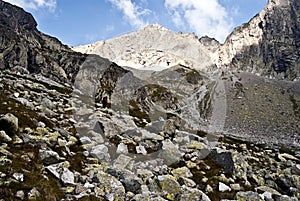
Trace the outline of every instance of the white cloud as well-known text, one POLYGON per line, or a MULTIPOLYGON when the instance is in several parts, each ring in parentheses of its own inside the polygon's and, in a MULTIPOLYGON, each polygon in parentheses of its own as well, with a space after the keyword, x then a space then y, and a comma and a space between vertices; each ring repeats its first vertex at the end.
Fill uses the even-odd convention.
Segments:
POLYGON ((130 0, 107 0, 110 2, 119 10, 123 12, 124 17, 128 22, 131 26, 138 28, 145 27, 143 26, 147 25, 147 22, 144 21, 143 17, 151 12, 147 9, 143 9, 130 0))
POLYGON ((199 36, 207 35, 211 37, 215 37, 217 39, 221 42, 223 42, 230 32, 233 25, 233 21, 230 17, 226 9, 219 4, 218 0, 165 0, 165 7, 175 16, 172 16, 174 24, 180 28, 179 24, 181 26, 185 23, 187 24, 189 29, 194 30, 199 36))
POLYGON ((36 10, 40 8, 46 8, 50 10, 50 11, 54 11, 56 8, 56 0, 3 0, 5 1, 23 8, 26 9, 31 9, 36 10))

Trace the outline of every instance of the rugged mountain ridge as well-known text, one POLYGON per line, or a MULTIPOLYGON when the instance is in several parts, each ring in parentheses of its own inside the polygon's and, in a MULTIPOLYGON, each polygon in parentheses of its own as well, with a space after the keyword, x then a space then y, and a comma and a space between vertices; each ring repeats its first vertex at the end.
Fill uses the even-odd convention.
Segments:
POLYGON ((78 71, 80 65, 85 60, 86 55, 74 52, 68 47, 55 38, 44 34, 36 29, 37 24, 32 15, 17 7, 6 3, 7 2, 0 1, 0 29, 1 33, 0 40, 0 67, 2 71, 6 69, 19 71, 22 73, 32 73, 39 74, 57 81, 66 82, 74 81, 74 79, 78 71))
POLYGON ((158 25, 150 25, 139 31, 112 39, 74 48, 75 51, 87 53, 94 53, 109 59, 123 66, 146 68, 150 66, 162 66, 164 69, 180 63, 196 69, 209 70, 214 66, 221 68, 229 68, 232 70, 241 70, 282 79, 295 80, 299 78, 300 74, 299 60, 300 56, 299 50, 300 38, 299 1, 295 0, 269 0, 267 6, 258 14, 248 22, 236 28, 227 38, 224 44, 219 44, 216 40, 205 37, 198 39, 194 34, 186 34, 174 33, 158 25))

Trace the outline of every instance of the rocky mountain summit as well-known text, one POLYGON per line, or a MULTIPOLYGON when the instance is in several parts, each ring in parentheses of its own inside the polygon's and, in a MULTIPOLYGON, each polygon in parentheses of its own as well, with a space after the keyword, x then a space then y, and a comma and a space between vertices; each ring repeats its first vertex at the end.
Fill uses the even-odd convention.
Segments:
POLYGON ((211 64, 210 59, 212 52, 217 49, 212 47, 218 47, 219 43, 215 40, 211 39, 213 42, 208 46, 200 41, 195 34, 190 34, 175 33, 157 24, 153 24, 145 27, 145 28, 132 33, 123 35, 119 37, 103 41, 100 41, 93 44, 75 47, 74 50, 84 53, 90 53, 97 54, 114 62, 122 66, 127 66, 136 68, 140 68, 159 67, 167 68, 179 64, 185 65, 199 69, 203 69, 211 64))
POLYGON ((300 4, 298 0, 269 0, 267 6, 258 14, 248 22, 236 28, 227 38, 224 44, 219 44, 219 42, 206 36, 199 39, 193 34, 174 33, 159 25, 150 25, 138 31, 115 38, 83 46, 75 47, 74 50, 85 53, 93 53, 109 59, 122 66, 128 66, 136 68, 148 68, 152 66, 159 66, 165 68, 178 64, 182 64, 199 70, 208 70, 212 67, 238 69, 267 76, 291 80, 295 80, 299 79, 300 73, 299 60, 300 56, 299 27, 299 10, 300 4))
MULTIPOLYGON (((83 54, 73 51, 56 39, 37 31, 34 18, 22 9, 0 0, 0 111, 0 200, 180 200, 184 201, 197 200, 300 200, 300 81, 288 81, 293 78, 287 73, 284 80, 258 76, 241 67, 248 62, 246 56, 233 59, 236 63, 224 64, 213 63, 215 54, 222 55, 229 43, 221 45, 215 40, 205 36, 199 39, 192 34, 175 34, 158 25, 152 25, 135 33, 93 45, 92 51, 101 52, 105 58, 92 54, 83 54), (153 44, 153 39, 162 42, 153 44), (176 42, 168 44, 171 39, 176 42)), ((275 7, 299 14, 298 1, 269 1, 271 11, 264 10, 264 16, 271 15, 275 7)), ((274 42, 271 57, 284 52, 286 45, 278 46, 274 42)), ((254 51, 250 46, 248 56, 265 59, 259 48, 254 51)), ((298 62, 294 53, 291 57, 293 61, 288 67, 296 73, 298 62)), ((268 38, 276 38, 277 34, 268 29, 268 38)), ((298 25, 297 21, 290 24, 292 33, 298 25)), ((81 50, 90 53, 89 46, 84 46, 81 50)), ((266 18, 265 24, 277 22, 266 18)), ((299 35, 292 35, 296 41, 299 35)), ((235 32, 226 41, 234 36, 235 32)))

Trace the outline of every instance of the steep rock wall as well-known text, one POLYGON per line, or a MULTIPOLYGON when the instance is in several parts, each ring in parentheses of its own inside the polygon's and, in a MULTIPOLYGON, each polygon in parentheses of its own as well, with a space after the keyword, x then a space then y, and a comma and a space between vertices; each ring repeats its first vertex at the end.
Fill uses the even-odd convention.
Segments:
POLYGON ((37 24, 32 15, 26 12, 22 9, 2 1, 0 1, 0 69, 3 70, 7 69, 24 73, 32 73, 39 74, 57 81, 68 82, 73 81, 78 71, 79 67, 84 61, 87 55, 85 55, 73 51, 68 47, 64 45, 57 39, 39 32, 36 28, 37 24))
POLYGON ((262 11, 248 22, 237 28, 229 35, 226 41, 214 55, 214 63, 216 63, 218 67, 226 66, 234 69, 238 69, 278 78, 283 78, 293 80, 300 77, 300 4, 299 0, 269 0, 268 4, 262 11))

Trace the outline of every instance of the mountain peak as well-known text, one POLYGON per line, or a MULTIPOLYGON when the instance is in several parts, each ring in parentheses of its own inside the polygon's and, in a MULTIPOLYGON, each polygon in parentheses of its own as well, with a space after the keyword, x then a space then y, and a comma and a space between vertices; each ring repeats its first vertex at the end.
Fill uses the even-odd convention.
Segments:
POLYGON ((260 13, 255 16, 247 23, 235 28, 233 32, 228 36, 224 44, 221 45, 217 40, 204 36, 199 39, 194 33, 184 33, 180 32, 176 33, 166 28, 159 24, 150 24, 140 30, 115 38, 84 46, 74 48, 74 50, 84 53, 93 53, 109 59, 121 65, 138 66, 151 67, 167 63, 167 67, 177 63, 178 60, 188 61, 189 67, 200 69, 210 69, 211 66, 224 67, 231 67, 257 73, 262 75, 285 78, 292 80, 296 79, 300 77, 299 62, 300 56, 299 51, 299 4, 300 0, 269 0, 268 4, 260 13), (170 60, 176 61, 170 65, 170 60), (280 51, 274 49, 280 47, 280 51))
POLYGON ((166 28, 159 24, 151 24, 143 28, 134 32, 104 41, 100 41, 93 44, 83 46, 75 47, 74 50, 84 53, 98 54, 122 66, 127 66, 135 68, 152 69, 164 69, 179 64, 190 66, 188 67, 203 68, 210 64, 210 54, 217 49, 215 48, 211 48, 200 42, 198 37, 193 33, 184 34, 180 32, 176 33, 166 28))

